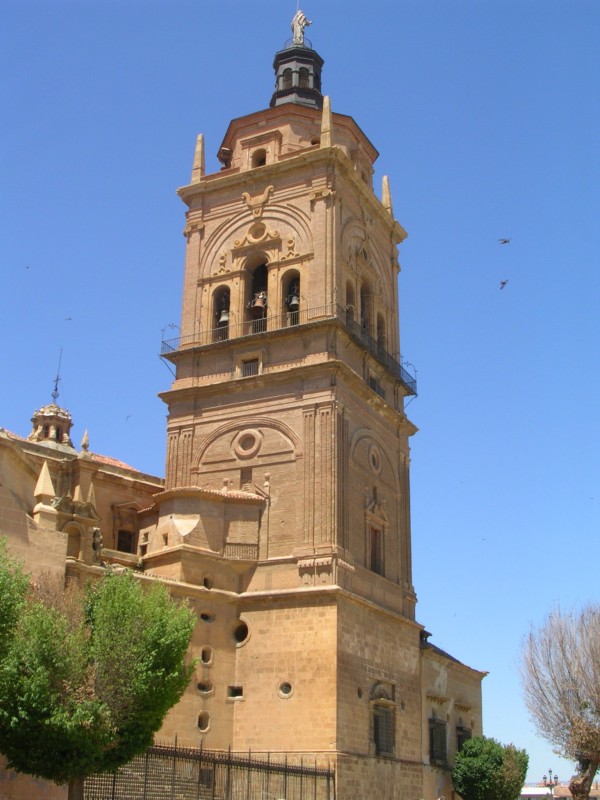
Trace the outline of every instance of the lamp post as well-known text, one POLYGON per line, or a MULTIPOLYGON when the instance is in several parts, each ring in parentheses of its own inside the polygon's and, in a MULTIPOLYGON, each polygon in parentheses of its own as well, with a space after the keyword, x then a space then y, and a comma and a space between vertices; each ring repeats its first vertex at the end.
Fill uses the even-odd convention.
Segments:
POLYGON ((559 781, 558 776, 554 774, 550 768, 548 771, 548 776, 546 775, 543 776, 543 780, 544 786, 550 788, 550 796, 553 797, 554 788, 558 785, 559 781))

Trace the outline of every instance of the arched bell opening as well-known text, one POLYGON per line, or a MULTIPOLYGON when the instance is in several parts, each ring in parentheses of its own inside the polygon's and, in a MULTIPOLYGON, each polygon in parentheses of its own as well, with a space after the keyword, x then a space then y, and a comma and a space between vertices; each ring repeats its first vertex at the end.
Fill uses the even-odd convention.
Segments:
POLYGON ((377 328, 376 333, 378 350, 385 352, 387 348, 386 331, 385 319, 382 313, 377 313, 377 328))
POLYGON ((371 284, 367 281, 363 281, 360 288, 360 320, 361 328, 366 332, 371 334, 373 315, 373 294, 371 284))
POLYGON ((281 76, 281 89, 283 90, 292 89, 293 76, 292 69, 288 67, 288 68, 284 69, 281 76))
POLYGON ((299 88, 309 88, 309 71, 306 67, 301 67, 298 72, 298 84, 299 88))
POLYGON ((260 148, 253 152, 251 160, 251 164, 252 168, 254 168, 266 165, 267 161, 267 152, 264 148, 260 148))
POLYGON ((247 299, 246 304, 247 320, 250 325, 250 331, 254 333, 260 332, 266 330, 268 298, 267 294, 268 284, 268 274, 266 257, 263 255, 249 262, 246 266, 248 276, 246 284, 247 299))
POLYGON ((287 312, 287 325, 291 326, 299 324, 300 320, 301 298, 300 291, 300 276, 297 271, 293 271, 284 275, 282 283, 283 297, 283 306, 287 312))
POLYGON ((213 318, 214 322, 213 329, 213 341, 219 341, 227 340, 229 337, 230 315, 230 291, 229 287, 220 287, 213 293, 213 318))
POLYGON ((345 308, 347 320, 351 322, 355 321, 356 315, 356 303, 354 287, 352 281, 348 280, 346 283, 346 304, 345 308))

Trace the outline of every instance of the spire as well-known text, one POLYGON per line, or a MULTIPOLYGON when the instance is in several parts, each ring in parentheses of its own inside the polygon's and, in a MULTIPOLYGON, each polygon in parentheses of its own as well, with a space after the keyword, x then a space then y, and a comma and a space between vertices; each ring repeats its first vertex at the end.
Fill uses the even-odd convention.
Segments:
POLYGON ((320 144, 321 147, 330 147, 332 144, 332 119, 330 99, 328 95, 323 98, 323 103, 321 127, 320 144))
POLYGON ((199 134, 197 138, 191 180, 191 184, 199 183, 205 174, 205 163, 204 142, 204 138, 202 134, 199 134))
POLYGON ((36 523, 41 526, 53 529, 56 523, 57 512, 52 503, 56 496, 55 490, 49 469, 48 462, 44 460, 34 491, 34 496, 36 504, 33 510, 33 518, 36 523))
POLYGON ((391 196, 390 185, 388 176, 383 176, 382 181, 382 204, 384 207, 390 214, 393 218, 393 209, 391 196))
POLYGON ((323 100, 321 92, 321 71, 324 61, 312 48, 310 41, 304 37, 304 28, 311 24, 302 11, 298 10, 293 19, 291 25, 293 37, 286 42, 283 50, 276 52, 273 64, 276 78, 275 91, 270 102, 271 107, 287 103, 293 103, 321 109, 323 100))

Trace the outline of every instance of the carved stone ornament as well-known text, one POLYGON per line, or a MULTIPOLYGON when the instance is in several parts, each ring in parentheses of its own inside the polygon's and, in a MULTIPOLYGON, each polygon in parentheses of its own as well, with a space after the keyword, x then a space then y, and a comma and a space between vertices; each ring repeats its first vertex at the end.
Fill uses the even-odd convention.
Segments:
POLYGON ((242 195, 242 198, 245 202, 255 218, 260 219, 264 211, 264 208, 274 190, 274 186, 268 185, 262 194, 256 197, 251 197, 249 193, 245 191, 242 195))
POLYGON ((183 231, 183 235, 188 239, 193 233, 200 232, 204 229, 204 223, 199 220, 190 220, 187 224, 183 231))
POLYGON ((329 197, 333 198, 337 195, 335 191, 328 188, 314 189, 309 195, 309 201, 313 202, 320 199, 325 199, 329 197))
POLYGON ((218 260, 218 267, 213 274, 221 274, 231 272, 231 268, 227 268, 227 254, 224 252, 219 255, 218 260))
POLYGON ((254 245, 258 243, 262 243, 276 241, 280 241, 280 232, 277 230, 270 230, 262 223, 254 223, 243 237, 234 241, 234 248, 240 248, 254 245))
POLYGON ((296 251, 295 246, 295 237, 291 236, 286 239, 285 245, 288 251, 280 256, 282 261, 288 259, 294 258, 298 258, 300 254, 296 251))

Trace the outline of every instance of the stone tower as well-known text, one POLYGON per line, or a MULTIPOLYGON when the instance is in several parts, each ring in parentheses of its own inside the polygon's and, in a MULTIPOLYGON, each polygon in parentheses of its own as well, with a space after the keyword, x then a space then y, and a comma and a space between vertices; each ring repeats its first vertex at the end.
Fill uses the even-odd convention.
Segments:
POLYGON ((163 344, 163 355, 174 365, 176 378, 163 398, 168 407, 168 443, 165 491, 155 497, 159 520, 142 531, 140 550, 146 572, 184 584, 200 615, 194 643, 199 661, 196 684, 169 719, 181 742, 213 748, 291 753, 337 763, 339 798, 368 797, 375 781, 381 790, 376 796, 420 797, 422 785, 420 635, 412 581, 409 500, 409 437, 416 430, 404 413, 404 399, 416 392, 415 381, 400 364, 397 246, 407 234, 394 218, 387 178, 379 200, 372 183, 377 150, 350 116, 331 112, 329 98, 321 95, 321 58, 296 32, 292 44, 275 55, 276 87, 269 108, 231 121, 219 151, 222 170, 206 175, 203 137, 198 138, 190 183, 178 191, 187 208, 187 240, 180 338, 163 344))

